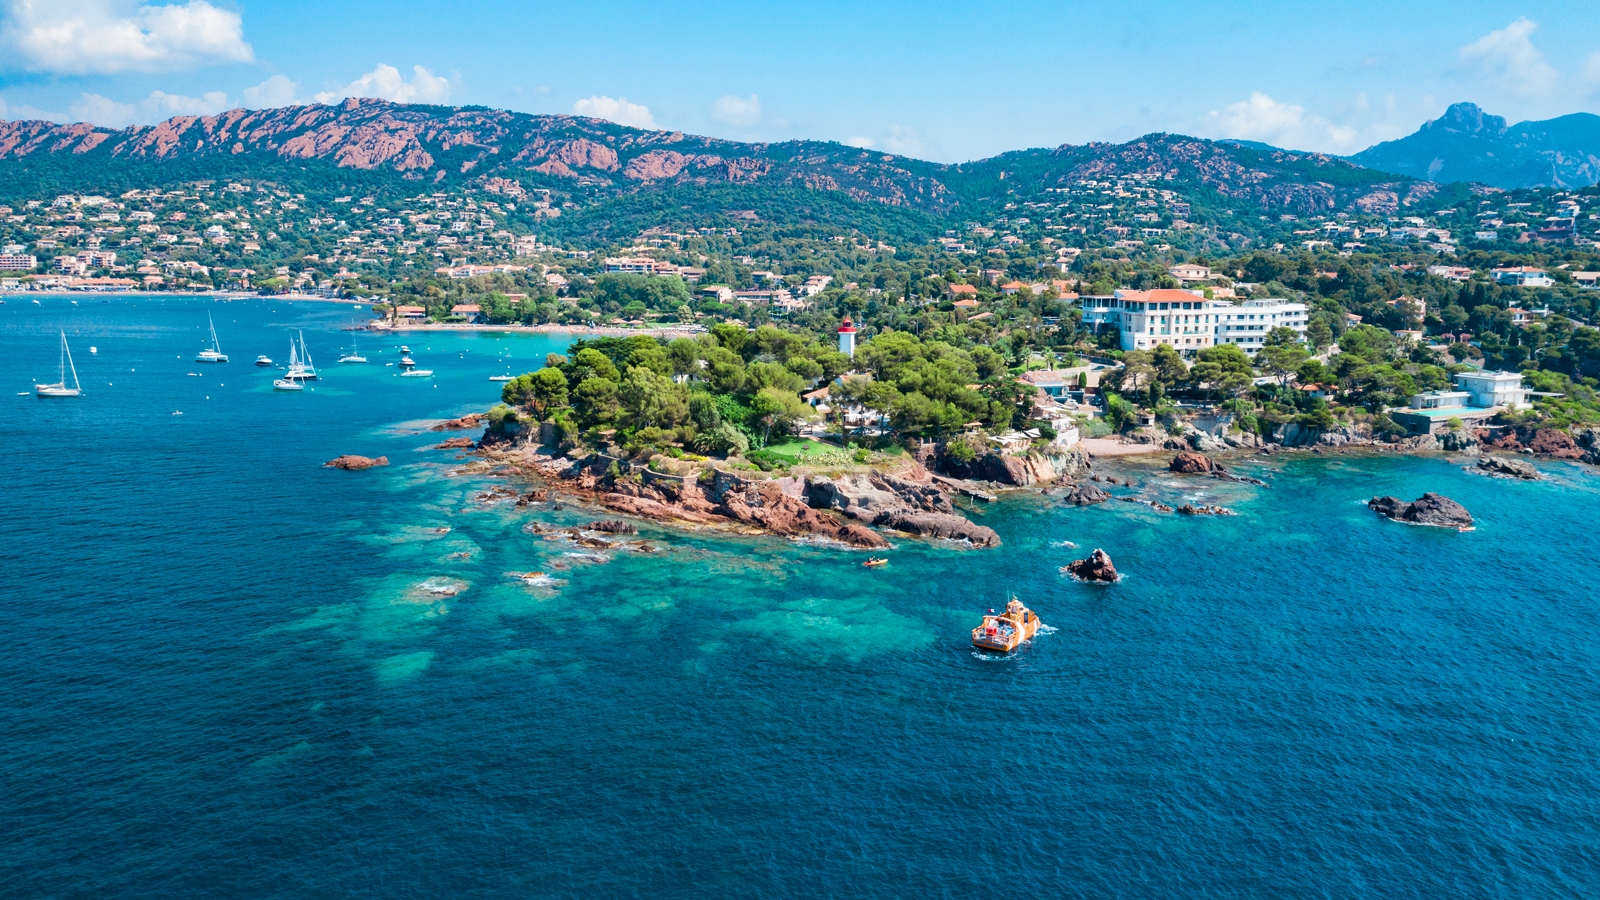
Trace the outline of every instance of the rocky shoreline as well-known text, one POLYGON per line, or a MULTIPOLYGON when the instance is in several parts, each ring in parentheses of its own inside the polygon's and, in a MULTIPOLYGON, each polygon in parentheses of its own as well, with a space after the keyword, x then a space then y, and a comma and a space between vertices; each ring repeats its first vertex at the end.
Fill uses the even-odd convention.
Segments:
POLYGON ((574 458, 531 444, 492 444, 477 450, 474 469, 508 474, 538 485, 528 502, 562 499, 676 527, 826 540, 861 549, 885 549, 891 542, 879 531, 958 542, 979 548, 1000 546, 1000 537, 990 528, 974 523, 957 513, 946 490, 923 465, 909 461, 896 471, 869 470, 830 475, 811 474, 770 477, 709 467, 685 467, 683 472, 661 472, 640 463, 596 452, 574 458))
MULTIPOLYGON (((1184 505, 1180 510, 1139 496, 1114 496, 1091 482, 1118 485, 1117 477, 1087 474, 1092 462, 1082 450, 987 455, 963 464, 941 457, 932 449, 894 465, 776 475, 660 456, 639 460, 592 450, 570 455, 540 442, 535 433, 502 435, 486 433, 480 439, 448 438, 433 449, 466 451, 478 459, 459 472, 491 472, 525 480, 535 486, 517 501, 518 505, 568 501, 678 528, 823 540, 865 550, 890 547, 888 534, 946 540, 977 548, 1000 546, 997 533, 960 515, 951 499, 956 492, 992 499, 988 492, 1044 486, 1070 506, 1096 505, 1113 499, 1192 516, 1236 514, 1225 507, 1184 505)), ((1480 457, 1475 470, 1492 476, 1527 480, 1540 477, 1528 463, 1504 456, 1506 450, 1600 464, 1600 427, 1575 435, 1543 429, 1484 429, 1386 442, 1345 435, 1329 440, 1326 432, 1313 443, 1263 444, 1253 439, 1221 444, 1221 449, 1192 433, 1167 438, 1162 448, 1177 451, 1166 468, 1173 472, 1266 487, 1262 480, 1237 474, 1199 449, 1204 446, 1223 458, 1294 451, 1458 452, 1480 457)), ((481 428, 487 419, 475 413, 432 426, 435 432, 481 428)))

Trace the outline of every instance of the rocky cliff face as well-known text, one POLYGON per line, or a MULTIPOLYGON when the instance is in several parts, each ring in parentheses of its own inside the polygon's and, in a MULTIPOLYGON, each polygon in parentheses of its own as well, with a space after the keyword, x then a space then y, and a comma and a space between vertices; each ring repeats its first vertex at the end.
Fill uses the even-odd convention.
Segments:
POLYGON ((1023 454, 988 453, 966 464, 941 453, 938 462, 939 471, 960 478, 1023 487, 1074 477, 1089 466, 1087 455, 1080 449, 1075 448, 1068 450, 1031 450, 1023 454))

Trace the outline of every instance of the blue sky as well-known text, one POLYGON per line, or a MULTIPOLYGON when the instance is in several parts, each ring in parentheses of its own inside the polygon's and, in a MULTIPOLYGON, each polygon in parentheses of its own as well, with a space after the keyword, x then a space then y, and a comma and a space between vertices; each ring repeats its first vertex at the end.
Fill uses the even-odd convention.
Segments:
POLYGON ((1256 140, 1345 154, 1408 133, 1455 101, 1471 100, 1513 121, 1600 109, 1600 16, 1575 3, 1380 3, 1052 2, 891 4, 875 2, 523 3, 213 0, 0 0, 0 118, 48 118, 118 126, 241 106, 262 107, 355 95, 596 115, 622 122, 748 140, 807 138, 844 141, 944 162, 973 159, 1020 147, 1123 140, 1156 130, 1256 140))

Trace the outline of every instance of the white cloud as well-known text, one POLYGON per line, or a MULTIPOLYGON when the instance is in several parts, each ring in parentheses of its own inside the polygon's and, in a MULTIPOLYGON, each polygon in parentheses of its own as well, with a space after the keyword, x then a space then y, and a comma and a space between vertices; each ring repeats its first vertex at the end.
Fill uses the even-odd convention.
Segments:
POLYGON ((28 104, 11 104, 4 98, 0 96, 0 120, 11 120, 15 121, 28 120, 63 121, 68 118, 64 113, 45 111, 28 104))
POLYGON ((657 126, 650 111, 646 106, 632 103, 623 98, 614 99, 608 96, 593 96, 576 101, 573 106, 573 114, 603 119, 625 126, 646 129, 656 129, 657 126))
POLYGON ((882 145, 884 150, 895 154, 913 156, 922 152, 924 146, 919 134, 914 128, 893 124, 889 124, 887 128, 888 135, 884 140, 882 145))
POLYGON ((1531 36, 1538 26, 1526 18, 1520 18, 1504 28, 1490 33, 1460 49, 1459 56, 1462 63, 1482 76, 1498 84, 1509 93, 1523 97, 1539 97, 1549 94, 1557 85, 1561 77, 1546 61, 1543 55, 1532 43, 1531 36))
POLYGON ((1247 99, 1210 112, 1202 118, 1199 129, 1202 136, 1257 141, 1292 149, 1344 152, 1350 148, 1357 135, 1357 129, 1336 125, 1296 104, 1282 103, 1257 90, 1247 99))
POLYGON ((241 14, 213 6, 205 0, 190 0, 185 4, 137 5, 129 0, 5 0, 6 22, 0 33, 0 45, 15 55, 16 63, 27 70, 63 74, 115 73, 125 71, 167 71, 205 64, 254 61, 253 48, 243 40, 241 14))
POLYGON ((275 74, 260 84, 242 90, 243 99, 246 105, 256 109, 278 107, 290 105, 296 102, 298 87, 295 83, 282 74, 275 74))
POLYGON ((714 120, 738 127, 748 127, 761 122, 762 110, 758 95, 752 94, 747 98, 736 95, 724 95, 713 102, 711 116, 714 120))
POLYGON ((879 149, 888 154, 904 156, 917 156, 927 150, 918 131, 913 128, 896 124, 890 124, 885 127, 884 135, 877 137, 853 135, 843 140, 846 145, 863 149, 879 149))
POLYGON ((1600 86, 1600 51, 1596 51, 1587 58, 1585 63, 1583 79, 1586 85, 1592 89, 1600 86))
POLYGON ((449 79, 436 75, 421 65, 413 65, 413 77, 408 81, 396 67, 380 63, 374 69, 344 87, 315 95, 316 102, 331 103, 347 97, 374 98, 403 103, 443 104, 448 101, 452 89, 449 79))
POLYGON ((215 91, 196 97, 156 91, 138 103, 122 103, 98 94, 84 93, 67 111, 72 121, 82 121, 106 127, 121 128, 136 124, 149 124, 180 115, 214 115, 231 108, 225 92, 215 91))

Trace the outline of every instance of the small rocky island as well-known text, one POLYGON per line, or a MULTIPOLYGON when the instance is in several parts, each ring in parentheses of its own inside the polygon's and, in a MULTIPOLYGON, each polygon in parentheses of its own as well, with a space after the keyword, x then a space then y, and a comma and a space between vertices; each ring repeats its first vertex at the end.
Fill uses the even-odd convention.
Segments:
POLYGON ((1368 507, 1389 519, 1410 524, 1453 528, 1464 530, 1472 528, 1474 523, 1473 517, 1464 507, 1450 499, 1433 492, 1427 492, 1421 498, 1409 503, 1392 496, 1374 497, 1367 503, 1368 507))
POLYGON ((325 463, 323 467, 352 471, 390 465, 387 456, 372 458, 356 455, 343 455, 325 463))
POLYGON ((1468 469, 1470 471, 1474 468, 1480 473, 1496 477, 1531 481, 1539 480, 1543 477, 1533 465, 1524 460, 1494 456, 1485 456, 1477 461, 1476 466, 1468 469))
POLYGON ((1075 561, 1062 568, 1062 572, 1083 581, 1097 583, 1116 583, 1121 577, 1114 566, 1110 556, 1097 547, 1088 558, 1075 561))

